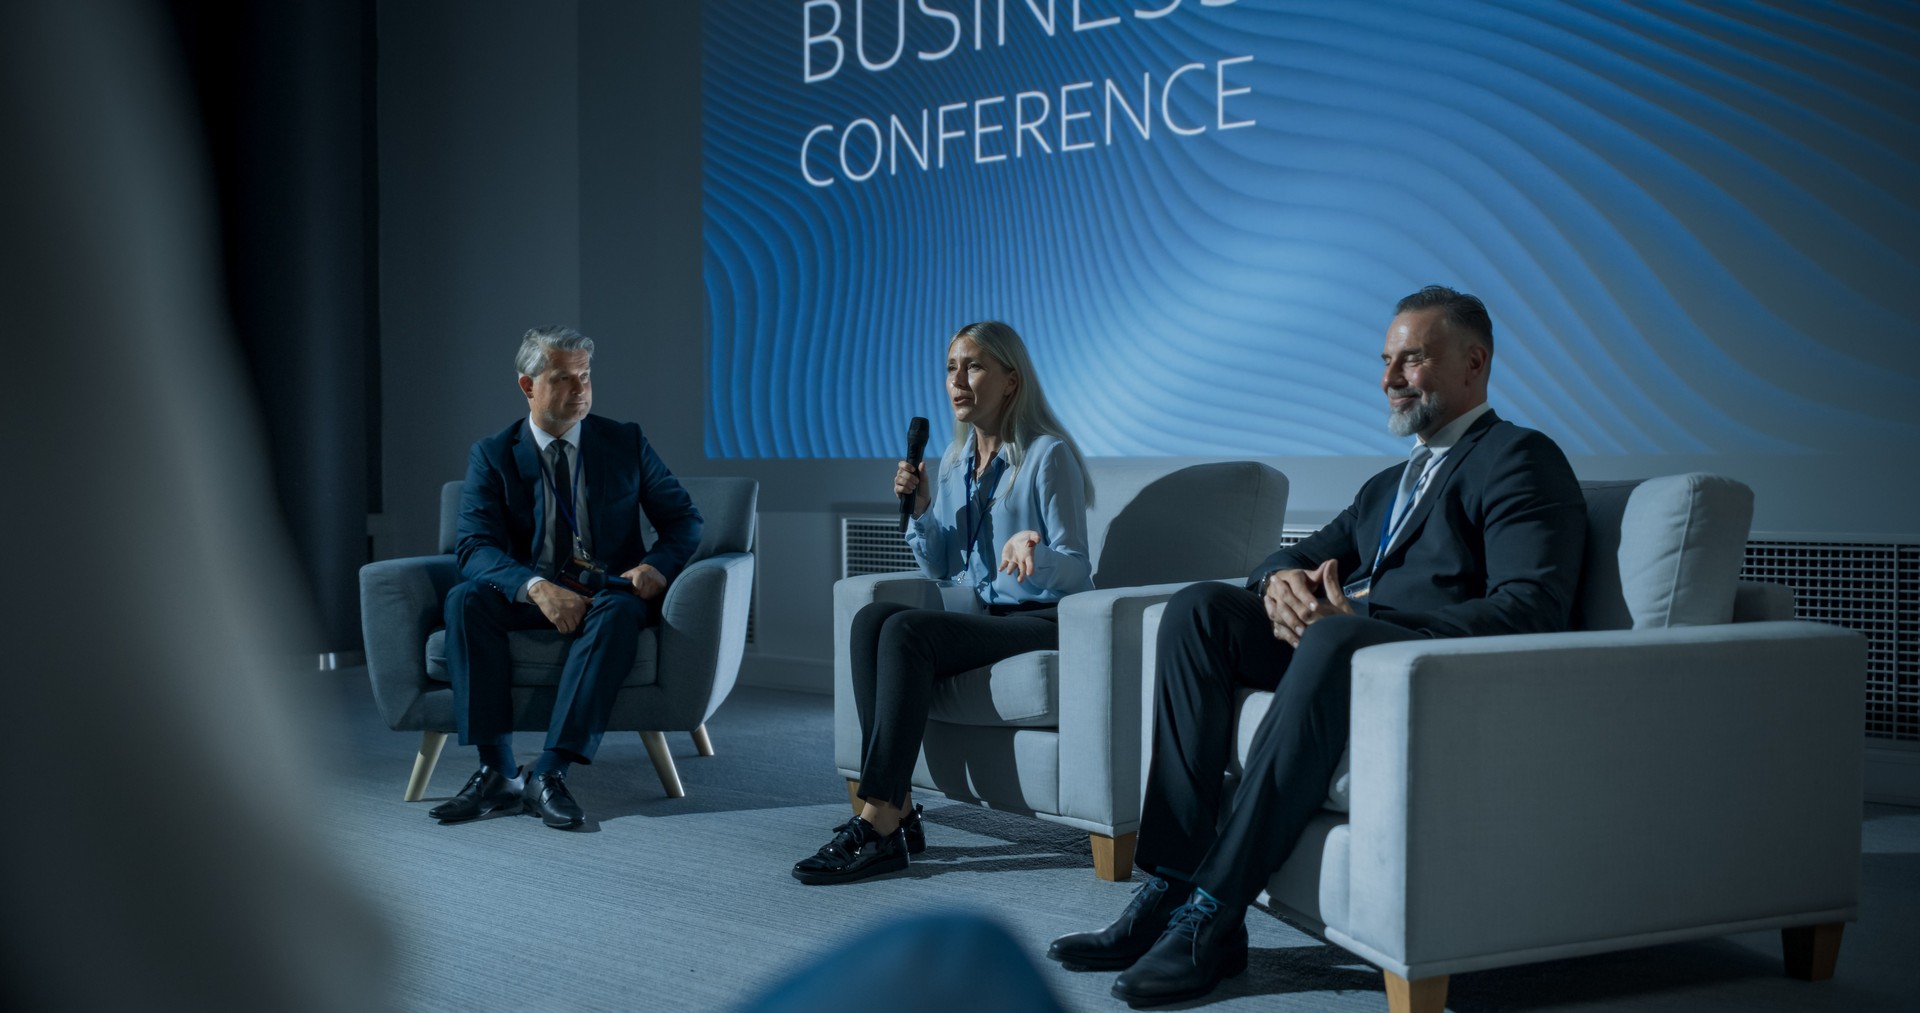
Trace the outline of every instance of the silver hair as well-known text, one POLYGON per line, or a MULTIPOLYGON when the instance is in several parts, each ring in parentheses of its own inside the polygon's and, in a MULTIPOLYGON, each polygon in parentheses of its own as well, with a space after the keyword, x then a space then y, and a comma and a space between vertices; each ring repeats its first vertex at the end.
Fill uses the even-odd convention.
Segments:
MULTIPOLYGON (((1019 378, 1006 409, 1001 429, 1002 443, 1010 469, 1016 476, 1028 449, 1037 437, 1047 434, 1060 440, 1072 455, 1082 474, 1086 505, 1094 504, 1094 486, 1083 457, 1075 442, 1051 410, 1023 340, 1010 325, 997 321, 983 321, 964 326, 949 340, 948 347, 962 338, 970 339, 985 353, 1013 372, 1019 378)), ((973 436, 973 426, 956 419, 953 440, 943 458, 943 471, 962 465, 973 436)))
POLYGON ((528 330, 524 335, 515 360, 519 374, 536 379, 548 365, 549 353, 585 351, 590 361, 594 351, 594 340, 573 329, 558 325, 548 325, 528 330))

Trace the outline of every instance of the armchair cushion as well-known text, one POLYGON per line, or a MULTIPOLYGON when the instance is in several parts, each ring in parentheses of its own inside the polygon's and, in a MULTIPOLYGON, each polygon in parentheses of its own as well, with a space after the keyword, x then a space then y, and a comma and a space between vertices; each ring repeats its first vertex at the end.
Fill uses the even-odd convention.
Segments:
MULTIPOLYGON (((508 636, 509 652, 512 662, 512 682, 515 687, 557 686, 566 660, 569 639, 556 631, 515 631, 508 636)), ((651 685, 656 682, 657 632, 654 627, 642 629, 635 664, 621 686, 628 687, 651 685)), ((451 683, 446 662, 445 629, 440 629, 429 636, 426 645, 426 666, 428 678, 439 683, 451 683)))
POLYGON ((1059 651, 1028 652, 936 683, 931 718, 953 724, 983 726, 1054 727, 1058 725, 1059 651))
POLYGON ((1742 483, 1717 475, 1691 473, 1631 482, 1585 483, 1590 528, 1575 626, 1584 630, 1636 629, 1723 624, 1733 620, 1737 581, 1752 514, 1752 491, 1742 483))

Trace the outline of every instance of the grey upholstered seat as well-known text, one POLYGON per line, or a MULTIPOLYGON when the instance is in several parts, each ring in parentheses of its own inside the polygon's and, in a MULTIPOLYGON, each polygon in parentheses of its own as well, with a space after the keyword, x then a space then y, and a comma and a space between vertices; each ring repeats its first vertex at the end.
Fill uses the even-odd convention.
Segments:
MULTIPOLYGON (((691 731, 702 755, 713 752, 703 724, 732 690, 742 659, 753 575, 758 483, 748 478, 681 478, 705 520, 701 543, 662 601, 660 622, 643 631, 636 663, 615 700, 609 731, 640 731, 667 794, 678 797, 684 792, 662 732, 691 731)), ((443 601, 460 578, 453 555, 461 482, 450 482, 442 488, 439 555, 375 562, 361 570, 362 624, 370 674, 378 707, 391 729, 423 732, 421 748, 404 796, 410 801, 420 798, 448 734, 455 729, 451 689, 445 669, 443 601)), ((510 634, 510 652, 514 660, 514 721, 517 730, 545 730, 567 644, 557 632, 525 631, 510 634)))
MULTIPOLYGON (((1349 773, 1337 773, 1328 804, 1267 887, 1272 905, 1385 971, 1394 1008, 1441 1008, 1449 974, 1685 939, 1780 927, 1794 974, 1830 975, 1842 923, 1856 917, 1859 901, 1862 637, 1834 627, 1793 620, 1790 590, 1737 580, 1751 514, 1751 491, 1726 477, 1694 474, 1631 482, 1586 484, 1590 536, 1574 632, 1409 642, 1367 648, 1354 656, 1349 773)), ((1271 694, 1246 693, 1239 718, 1238 758, 1243 758, 1271 694)), ((1163 607, 1149 608, 1141 635, 1151 644, 1163 607)), ((1152 656, 1142 690, 1151 695, 1152 656)))
MULTIPOLYGON (((1097 500, 1088 518, 1096 590, 1068 597, 1060 607, 1060 649, 1024 654, 941 682, 913 778, 914 790, 1036 816, 1086 830, 1091 834, 1097 874, 1109 879, 1127 878, 1139 815, 1139 724, 1140 620, 1143 609, 1194 579, 1242 579, 1279 541, 1287 496, 1286 476, 1264 464, 1242 461, 1187 465, 1181 460, 1133 459, 1090 460, 1097 500), (1099 589, 1125 587, 1124 594, 1099 589)), ((835 585, 835 763, 853 791, 859 776, 861 733, 851 694, 847 636, 854 613, 870 602, 886 600, 939 608, 939 592, 925 574, 907 572, 846 578, 835 585)))

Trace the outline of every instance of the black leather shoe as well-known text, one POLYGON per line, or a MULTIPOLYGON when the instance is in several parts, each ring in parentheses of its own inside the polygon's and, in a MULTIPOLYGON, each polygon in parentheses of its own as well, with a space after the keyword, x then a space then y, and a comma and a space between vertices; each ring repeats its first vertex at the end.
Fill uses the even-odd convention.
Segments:
POLYGON ((908 868, 909 861, 904 832, 899 828, 884 836, 863 819, 855 815, 838 834, 813 856, 799 861, 793 868, 793 876, 804 884, 817 885, 851 882, 908 868))
MULTIPOLYGON (((904 835, 907 850, 910 855, 918 855, 924 852, 926 845, 925 831, 920 817, 924 807, 917 803, 903 818, 900 828, 904 835)), ((837 834, 845 831, 849 828, 851 820, 832 829, 837 834)))
POLYGON ((512 778, 505 777, 499 770, 483 765, 469 779, 464 786, 454 797, 429 811, 430 817, 443 822, 457 822, 471 820, 494 811, 519 805, 522 795, 522 777, 519 768, 512 778))
POLYGON ((1223 980, 1245 971, 1249 956, 1244 907, 1223 910, 1213 899, 1196 891, 1192 899, 1174 912, 1166 931, 1132 967, 1119 975, 1111 989, 1112 995, 1137 1008, 1194 999, 1210 992, 1223 980))
POLYGON ((1168 880, 1153 875, 1137 888, 1132 900, 1117 920, 1103 930, 1065 935, 1052 941, 1047 955, 1072 969, 1101 970, 1123 969, 1132 965, 1153 946, 1166 929, 1174 912, 1184 903, 1191 891, 1186 884, 1174 889, 1168 880))
POLYGON ((557 829, 572 829, 584 824, 584 813, 567 788, 564 776, 556 773, 546 772, 528 775, 524 798, 524 808, 527 813, 540 816, 546 826, 557 829))

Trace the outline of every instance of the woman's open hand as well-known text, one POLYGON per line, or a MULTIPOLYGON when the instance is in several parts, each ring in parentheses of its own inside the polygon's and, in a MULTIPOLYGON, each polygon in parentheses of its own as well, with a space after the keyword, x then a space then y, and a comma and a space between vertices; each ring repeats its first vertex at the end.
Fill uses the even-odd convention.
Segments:
POLYGON ((1034 567, 1033 550, 1042 537, 1037 531, 1025 530, 1016 533, 1010 537, 1003 548, 998 571, 1016 576, 1023 583, 1031 577, 1034 567))

